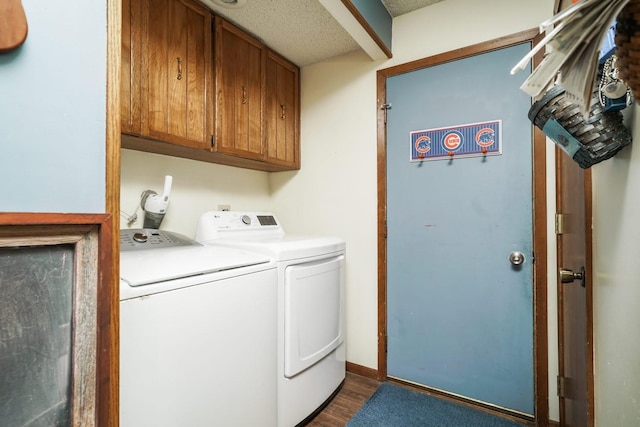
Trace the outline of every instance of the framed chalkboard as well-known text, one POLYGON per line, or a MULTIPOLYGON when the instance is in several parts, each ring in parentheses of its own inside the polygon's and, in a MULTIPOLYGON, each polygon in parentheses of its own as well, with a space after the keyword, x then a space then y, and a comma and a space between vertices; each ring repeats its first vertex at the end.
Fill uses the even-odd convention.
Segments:
POLYGON ((73 350, 71 345, 74 247, 69 244, 43 246, 0 248, 0 343, 0 418, 5 425, 14 426, 38 425, 47 426, 59 426, 70 425, 71 391, 71 361, 73 350))
MULTIPOLYGON (((2 224, 7 215, 0 213, 0 424, 9 427, 34 426, 93 426, 101 424, 100 407, 100 384, 109 383, 109 371, 100 367, 113 362, 112 357, 100 360, 98 354, 113 355, 113 349, 102 344, 108 341, 100 333, 102 326, 114 326, 105 323, 104 314, 110 314, 111 300, 103 300, 104 307, 99 306, 100 292, 110 289, 109 283, 101 282, 104 277, 111 279, 109 274, 100 274, 106 257, 101 252, 107 245, 101 224, 89 224, 79 216, 66 217, 62 214, 54 216, 54 223, 43 224, 43 219, 52 219, 45 214, 37 221, 34 213, 28 220, 39 224, 19 225, 2 224), (76 221, 82 224, 59 224, 61 218, 66 221, 76 221)), ((110 393, 114 386, 103 389, 110 393)))

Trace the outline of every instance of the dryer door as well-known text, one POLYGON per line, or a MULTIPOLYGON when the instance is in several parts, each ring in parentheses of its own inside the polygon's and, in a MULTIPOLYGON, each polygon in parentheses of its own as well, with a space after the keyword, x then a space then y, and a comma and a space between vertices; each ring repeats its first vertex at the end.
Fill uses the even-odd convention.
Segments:
POLYGON ((344 255, 306 263, 291 265, 285 268, 284 307, 284 319, 285 333, 284 342, 285 350, 284 365, 286 378, 290 378, 319 361, 341 344, 344 338, 344 255))

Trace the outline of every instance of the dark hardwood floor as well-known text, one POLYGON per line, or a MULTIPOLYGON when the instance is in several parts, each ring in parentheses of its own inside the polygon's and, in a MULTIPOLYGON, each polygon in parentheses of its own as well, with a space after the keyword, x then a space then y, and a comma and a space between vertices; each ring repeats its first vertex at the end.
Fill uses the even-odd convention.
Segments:
MULTIPOLYGON (((345 382, 340 390, 325 408, 307 423, 304 427, 344 427, 353 416, 375 391, 380 384, 379 381, 360 375, 351 372, 347 372, 345 382)), ((489 408, 482 408, 464 401, 439 394, 435 394, 421 388, 398 381, 391 380, 394 384, 415 391, 431 395, 442 399, 479 410, 501 417, 530 426, 536 425, 535 422, 528 422, 522 419, 504 414, 497 410, 493 410, 489 408)), ((558 423, 554 421, 545 421, 549 424, 544 423, 540 425, 558 426, 558 423)))
POLYGON ((360 408, 374 392, 380 383, 376 380, 349 372, 347 372, 345 382, 338 393, 323 410, 310 421, 305 427, 344 427, 349 420, 360 408))

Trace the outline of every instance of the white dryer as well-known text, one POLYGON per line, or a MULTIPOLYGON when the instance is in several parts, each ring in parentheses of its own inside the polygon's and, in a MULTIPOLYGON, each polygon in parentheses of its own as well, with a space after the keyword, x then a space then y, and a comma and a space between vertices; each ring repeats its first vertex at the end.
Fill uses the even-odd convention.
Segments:
POLYGON ((154 229, 133 229, 120 231, 120 427, 151 427, 276 426, 276 355, 276 265, 269 257, 237 249, 206 246, 178 234, 154 229))
POLYGON ((278 377, 278 427, 293 427, 305 421, 327 402, 344 382, 346 369, 344 313, 345 293, 344 285, 345 241, 336 237, 287 235, 273 214, 264 212, 211 211, 202 215, 199 220, 195 239, 208 245, 242 248, 272 257, 277 262, 278 345, 277 349, 278 359, 277 371, 278 377))

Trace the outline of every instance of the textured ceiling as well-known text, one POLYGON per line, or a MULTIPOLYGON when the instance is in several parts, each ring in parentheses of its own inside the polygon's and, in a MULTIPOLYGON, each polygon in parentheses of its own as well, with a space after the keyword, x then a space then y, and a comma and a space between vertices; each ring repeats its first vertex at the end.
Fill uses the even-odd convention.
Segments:
MULTIPOLYGON (((220 5, 211 0, 199 0, 217 14, 236 24, 262 41, 267 45, 299 66, 303 66, 319 62, 332 57, 359 50, 360 46, 354 40, 323 6, 318 0, 247 0, 245 5, 239 8, 232 8, 220 5)), ((401 15, 444 0, 381 0, 393 17, 401 15)))
POLYGON ((433 4, 440 2, 444 0, 381 0, 393 18, 433 4))

